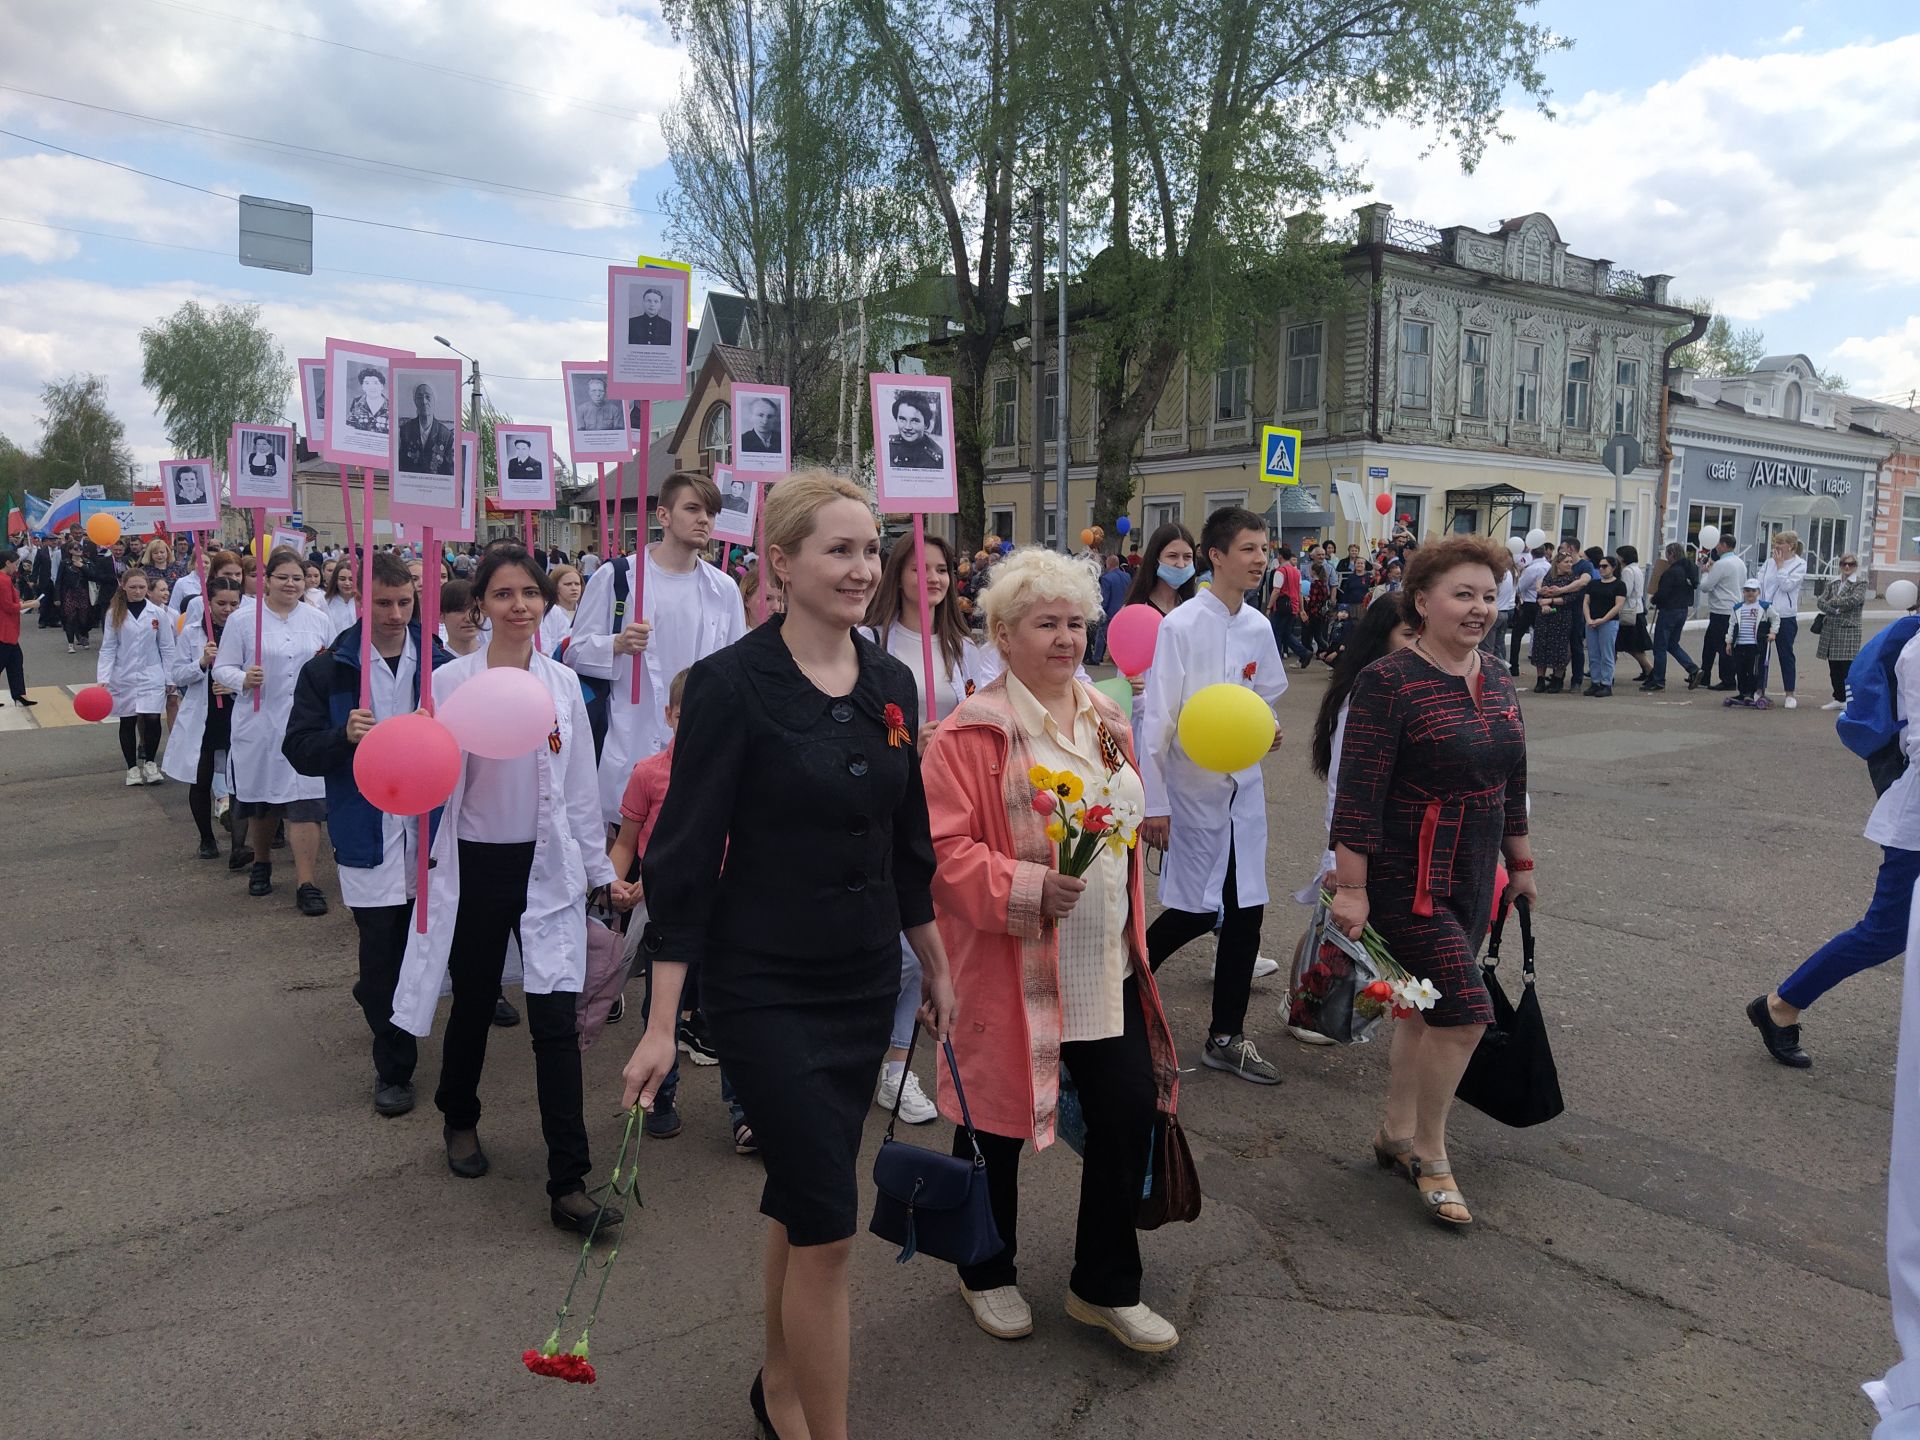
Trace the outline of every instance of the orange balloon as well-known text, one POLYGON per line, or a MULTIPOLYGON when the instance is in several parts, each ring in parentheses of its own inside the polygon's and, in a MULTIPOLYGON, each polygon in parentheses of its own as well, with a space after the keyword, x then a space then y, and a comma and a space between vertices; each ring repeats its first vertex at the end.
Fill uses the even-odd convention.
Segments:
POLYGON ((1083 546, 1090 547, 1094 544, 1095 538, 1095 531, 1091 528, 1085 528, 1081 533, 1081 541, 1083 546))
POLYGON ((121 525, 114 516, 104 513, 96 513, 87 520, 85 528, 87 536, 98 546, 107 547, 117 543, 121 537, 121 525))

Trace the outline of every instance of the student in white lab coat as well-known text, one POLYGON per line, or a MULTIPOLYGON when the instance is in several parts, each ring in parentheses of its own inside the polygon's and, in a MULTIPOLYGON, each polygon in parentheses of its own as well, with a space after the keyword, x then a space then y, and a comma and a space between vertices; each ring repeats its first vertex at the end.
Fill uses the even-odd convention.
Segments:
MULTIPOLYGON (((199 833, 199 858, 216 859, 221 855, 213 826, 213 786, 215 774, 224 775, 226 754, 230 747, 234 695, 211 676, 219 641, 228 620, 242 599, 237 562, 228 574, 210 581, 212 635, 203 624, 182 625, 176 636, 171 681, 181 693, 180 706, 167 741, 161 769, 167 777, 189 784, 189 809, 199 833)), ((252 851, 244 847, 244 836, 233 835, 230 868, 238 869, 251 861, 252 851)), ((196 614, 202 597, 195 596, 196 614)))
POLYGON ((320 825, 326 818, 324 782, 297 774, 280 750, 299 672, 307 661, 330 645, 333 638, 328 617, 303 601, 305 578, 301 556, 285 548, 272 551, 264 570, 264 600, 248 600, 237 609, 222 634, 213 675, 219 683, 236 692, 229 759, 236 820, 247 822, 253 855, 248 894, 265 897, 272 889, 270 847, 276 825, 284 819, 297 876, 296 903, 303 915, 320 916, 327 912, 326 898, 314 881, 320 825), (263 650, 255 649, 256 613, 262 605, 263 650), (257 690, 260 700, 257 710, 252 697, 257 690))
MULTIPOLYGON (((393 1001, 412 915, 417 871, 419 820, 378 812, 361 793, 354 774, 355 749, 378 722, 416 710, 419 706, 422 635, 412 577, 396 556, 375 556, 372 597, 366 613, 373 627, 369 709, 360 709, 360 623, 341 631, 330 650, 307 662, 301 672, 282 751, 298 772, 323 779, 327 790, 329 837, 334 849, 343 900, 352 912, 359 937, 359 973, 353 992, 372 1033, 375 1112, 389 1118, 414 1108, 415 1037, 392 1024, 393 1001)), ((454 657, 434 644, 431 663, 437 671, 454 657)))
POLYGON ((358 622, 358 575, 355 563, 343 560, 333 567, 325 586, 325 608, 336 636, 358 622))
MULTIPOLYGON (((579 677, 533 647, 533 640, 553 591, 543 569, 518 544, 490 548, 473 581, 477 604, 492 623, 489 644, 435 672, 436 704, 491 667, 517 667, 541 681, 553 697, 556 718, 550 738, 527 755, 507 761, 467 755, 435 832, 426 935, 411 928, 391 1020, 415 1037, 429 1034, 444 978, 451 976, 452 994, 435 1105, 442 1111, 447 1164, 457 1177, 478 1178, 490 1168, 476 1131, 481 1112, 478 1089, 509 941, 518 932, 542 1126, 548 1149, 548 1190, 552 1223, 585 1234, 593 1225, 596 1207, 585 1193, 589 1156, 575 1011, 586 972, 586 899, 614 879, 598 804, 592 744, 579 677)), ((618 1224, 622 1216, 609 1206, 601 1225, 618 1224)))
POLYGON ((557 599, 548 610, 541 627, 539 648, 547 655, 559 658, 564 654, 565 643, 570 635, 584 587, 580 572, 571 564, 560 564, 548 571, 557 599))
POLYGON ((671 678, 745 635, 747 626, 739 588, 723 572, 699 560, 721 505, 719 492, 707 475, 677 470, 663 483, 656 516, 665 534, 645 551, 644 614, 634 606, 633 559, 623 556, 600 566, 587 581, 566 648, 565 662, 596 686, 606 688, 607 720, 605 741, 599 759, 599 795, 605 824, 618 827, 620 800, 634 764, 668 747, 673 734, 664 717, 671 678), (640 702, 632 703, 631 677, 636 663, 641 669, 640 702))
MULTIPOLYGON (((1160 890, 1164 910, 1148 930, 1149 959, 1154 969, 1185 944, 1213 930, 1224 906, 1213 984, 1213 1011, 1202 1063, 1259 1084, 1278 1084, 1278 1075, 1243 1032, 1265 903, 1267 830, 1263 778, 1258 764, 1230 776, 1200 768, 1181 749, 1176 728, 1185 703, 1197 692, 1218 682, 1246 685, 1271 706, 1288 686, 1270 624, 1242 596, 1259 585, 1266 561, 1266 528, 1260 517, 1241 507, 1224 507, 1210 515, 1200 542, 1202 560, 1212 569, 1212 587, 1168 615, 1160 629, 1139 723, 1139 757, 1148 817, 1140 828, 1141 838, 1165 850, 1160 890)), ((1282 738, 1276 721, 1273 746, 1282 738)))
POLYGON ((143 568, 131 565, 121 578, 106 616, 97 663, 97 683, 108 688, 114 702, 110 713, 119 719, 119 742, 127 767, 125 785, 160 784, 164 778, 157 761, 174 638, 172 617, 148 599, 149 580, 143 568))

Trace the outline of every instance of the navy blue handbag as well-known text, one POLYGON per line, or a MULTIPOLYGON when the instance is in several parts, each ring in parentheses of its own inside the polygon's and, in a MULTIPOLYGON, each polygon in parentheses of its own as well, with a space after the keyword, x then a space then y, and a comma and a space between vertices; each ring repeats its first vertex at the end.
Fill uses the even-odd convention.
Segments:
MULTIPOLYGON (((898 1097, 873 1166, 873 1179, 878 1192, 869 1231, 901 1249, 896 1261, 903 1264, 919 1252, 958 1265, 980 1264, 1005 1248, 992 1218, 984 1159, 971 1120, 950 1040, 942 1045, 973 1153, 970 1159, 910 1145, 893 1137, 900 1102, 898 1097)), ((920 1027, 916 1022, 905 1062, 909 1068, 920 1027)))

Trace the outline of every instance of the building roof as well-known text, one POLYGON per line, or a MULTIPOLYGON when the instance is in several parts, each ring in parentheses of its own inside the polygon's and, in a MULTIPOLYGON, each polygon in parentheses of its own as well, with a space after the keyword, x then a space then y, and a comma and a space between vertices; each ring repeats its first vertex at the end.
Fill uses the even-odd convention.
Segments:
POLYGON ((751 311, 750 302, 744 297, 725 292, 708 291, 705 304, 713 313, 717 332, 714 338, 717 345, 737 345, 742 338, 745 325, 751 311))

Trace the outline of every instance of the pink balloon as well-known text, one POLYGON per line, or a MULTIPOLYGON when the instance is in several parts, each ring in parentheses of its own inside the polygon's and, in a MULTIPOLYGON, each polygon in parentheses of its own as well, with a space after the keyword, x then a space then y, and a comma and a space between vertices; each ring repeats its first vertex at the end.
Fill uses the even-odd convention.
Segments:
POLYGON ((1155 606, 1148 604, 1135 604, 1123 607, 1109 623, 1107 635, 1108 652, 1122 673, 1130 676, 1142 674, 1150 668, 1157 643, 1157 635, 1163 616, 1155 606))
POLYGON ((437 717, 465 752, 492 759, 513 759, 527 754, 546 742, 557 721, 554 702, 544 683, 527 671, 497 666, 486 670, 460 686, 438 708, 437 717))
POLYGON ((414 816, 426 813, 444 803, 457 781, 463 759, 458 741, 436 718, 420 713, 406 713, 379 722, 363 738, 355 750, 353 769, 355 781, 363 796, 377 809, 393 815, 414 816))
POLYGON ((93 684, 74 693, 73 708, 77 716, 84 721, 97 722, 105 719, 112 713, 113 697, 106 687, 93 684))
POLYGON ((1492 907, 1490 913, 1490 924, 1498 918, 1503 897, 1509 881, 1509 873, 1502 859, 1496 862, 1495 888, 1493 892, 1492 907))

